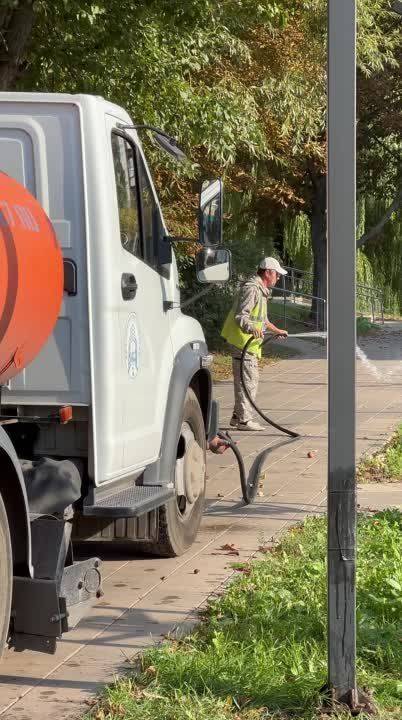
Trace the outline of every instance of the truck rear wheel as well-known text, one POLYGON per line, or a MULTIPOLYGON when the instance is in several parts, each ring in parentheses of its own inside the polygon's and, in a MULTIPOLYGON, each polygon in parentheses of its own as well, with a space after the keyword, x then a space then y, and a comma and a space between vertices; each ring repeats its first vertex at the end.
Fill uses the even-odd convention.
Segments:
POLYGON ((10 535, 7 515, 3 500, 0 494, 0 659, 5 648, 8 636, 11 610, 12 588, 13 577, 12 558, 12 551, 10 535))
POLYGON ((199 402, 193 390, 188 388, 184 404, 182 426, 177 450, 176 471, 175 475, 176 497, 159 509, 159 526, 158 541, 149 549, 156 554, 169 557, 177 556, 183 554, 193 543, 200 525, 203 512, 205 495, 206 437, 203 417, 199 402))

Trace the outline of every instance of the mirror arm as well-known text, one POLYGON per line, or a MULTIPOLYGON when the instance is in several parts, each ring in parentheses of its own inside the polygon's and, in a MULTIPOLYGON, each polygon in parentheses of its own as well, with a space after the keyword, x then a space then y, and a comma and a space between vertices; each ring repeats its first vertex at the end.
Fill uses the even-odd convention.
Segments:
POLYGON ((132 125, 124 123, 117 123, 117 128, 125 130, 140 130, 144 129, 160 135, 164 137, 168 140, 177 144, 176 138, 168 134, 161 129, 151 125, 143 124, 134 124, 132 125))
POLYGON ((211 284, 194 295, 181 303, 181 308, 185 308, 205 295, 210 292, 213 286, 212 284, 211 284))

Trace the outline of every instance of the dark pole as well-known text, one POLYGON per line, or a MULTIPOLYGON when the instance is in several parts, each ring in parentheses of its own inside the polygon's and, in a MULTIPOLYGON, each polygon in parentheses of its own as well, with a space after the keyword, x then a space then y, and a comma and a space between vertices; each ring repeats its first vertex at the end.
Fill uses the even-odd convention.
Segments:
POLYGON ((355 62, 356 0, 328 0, 328 107, 327 126, 328 148, 327 222, 328 226, 328 439, 329 448, 328 471, 328 681, 332 700, 353 707, 358 703, 356 680, 356 599, 355 595, 356 539, 355 438, 355 353, 356 337, 355 314, 355 202, 356 187, 355 166, 355 97, 356 93, 355 62))

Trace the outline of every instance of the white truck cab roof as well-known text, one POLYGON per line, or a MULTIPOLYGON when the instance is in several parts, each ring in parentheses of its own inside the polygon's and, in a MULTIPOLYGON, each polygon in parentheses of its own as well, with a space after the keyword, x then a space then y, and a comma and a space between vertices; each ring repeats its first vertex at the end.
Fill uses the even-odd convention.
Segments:
POLYGON ((103 111, 118 118, 123 122, 132 123, 132 119, 124 109, 100 96, 85 94, 53 93, 29 92, 0 92, 0 102, 15 102, 22 103, 26 102, 38 104, 41 103, 60 103, 73 104, 85 110, 97 106, 99 110, 103 111))

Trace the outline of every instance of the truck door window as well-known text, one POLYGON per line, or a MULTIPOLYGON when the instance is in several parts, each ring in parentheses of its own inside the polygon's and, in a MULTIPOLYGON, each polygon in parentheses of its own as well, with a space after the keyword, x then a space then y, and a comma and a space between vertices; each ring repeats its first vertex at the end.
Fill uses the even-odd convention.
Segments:
POLYGON ((113 132, 112 137, 112 148, 116 187, 119 214, 121 243, 125 250, 138 257, 144 259, 144 248, 140 228, 137 194, 134 149, 123 137, 113 132))
POLYGON ((157 239, 155 236, 156 229, 155 222, 155 214, 158 210, 150 183, 141 157, 139 157, 139 178, 142 209, 143 229, 145 252, 146 259, 151 265, 155 267, 157 263, 157 239))

